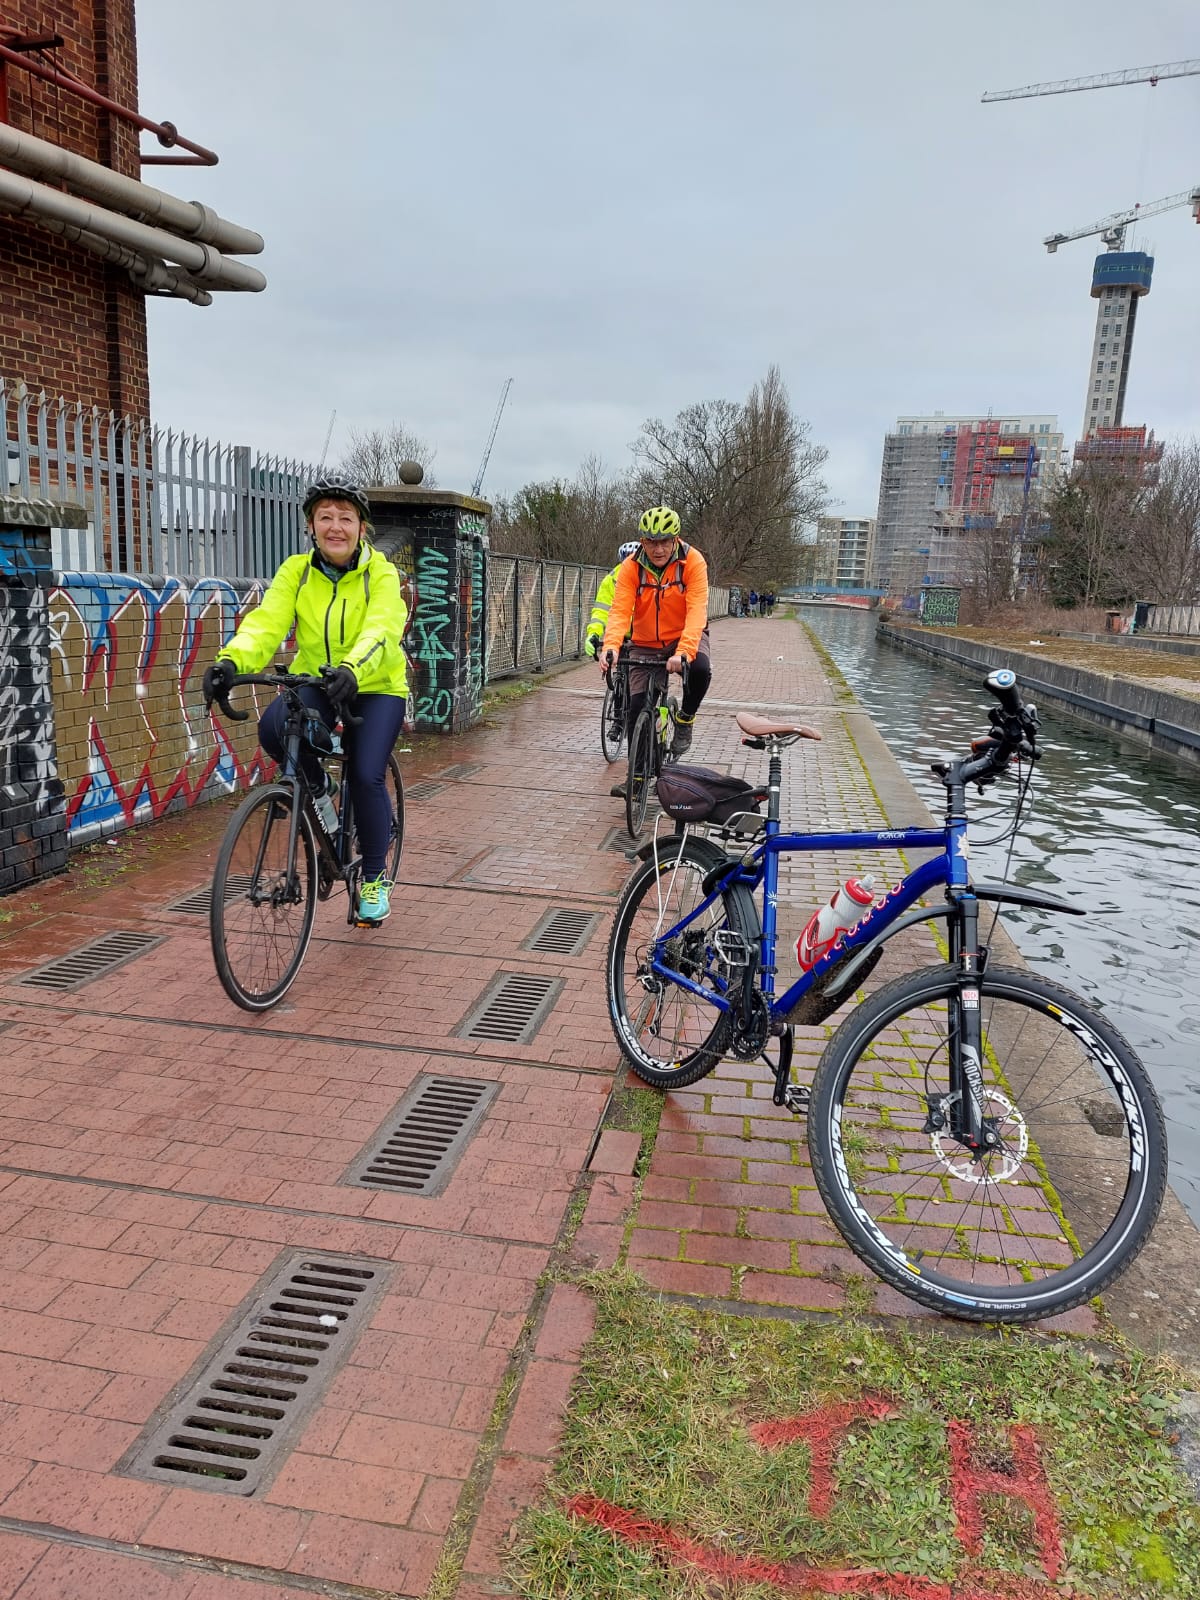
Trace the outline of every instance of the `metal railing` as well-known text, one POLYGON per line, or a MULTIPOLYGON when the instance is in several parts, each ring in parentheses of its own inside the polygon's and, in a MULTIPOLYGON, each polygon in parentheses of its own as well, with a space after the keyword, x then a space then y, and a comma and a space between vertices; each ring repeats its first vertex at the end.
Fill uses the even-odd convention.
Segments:
POLYGON ((51 540, 54 564, 61 570, 157 575, 269 579, 283 559, 303 547, 302 494, 317 472, 304 463, 188 435, 30 391, 26 385, 0 378, 0 410, 7 447, 7 487, 19 495, 56 499, 84 507, 90 520, 85 530, 55 530, 51 540))
MULTIPOLYGON (((587 625, 597 588, 610 568, 509 556, 489 552, 487 559, 486 681, 490 681, 574 659, 582 654, 587 625)), ((728 588, 710 588, 709 617, 725 616, 730 608, 728 588)))

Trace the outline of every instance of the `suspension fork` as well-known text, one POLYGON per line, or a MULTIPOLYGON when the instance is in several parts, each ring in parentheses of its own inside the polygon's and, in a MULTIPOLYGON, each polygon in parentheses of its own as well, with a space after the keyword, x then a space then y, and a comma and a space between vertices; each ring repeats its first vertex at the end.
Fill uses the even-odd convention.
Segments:
MULTIPOLYGON (((951 1134, 971 1151, 986 1150, 998 1141, 995 1129, 984 1115, 986 1092, 983 1076, 982 977, 986 956, 979 947, 979 903, 969 882, 965 796, 964 785, 953 784, 950 791, 947 818, 949 829, 947 850, 950 864, 949 891, 953 909, 949 921, 949 955, 956 972, 956 984, 948 1002, 949 1092, 949 1126, 951 1134)), ((930 1124, 935 1124, 935 1111, 930 1105, 930 1124)), ((945 1107, 940 1114, 945 1125, 945 1107)))

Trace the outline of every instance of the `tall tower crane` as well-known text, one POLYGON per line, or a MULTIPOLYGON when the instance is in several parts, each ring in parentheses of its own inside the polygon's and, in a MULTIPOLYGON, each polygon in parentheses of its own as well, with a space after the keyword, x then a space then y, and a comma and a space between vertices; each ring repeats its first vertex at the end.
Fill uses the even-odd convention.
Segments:
POLYGON ((1124 250, 1126 228, 1134 222, 1188 204, 1196 221, 1200 223, 1200 185, 1193 189, 1109 215, 1089 225, 1046 237, 1043 242, 1048 252, 1053 254, 1061 244, 1099 234, 1107 251, 1094 259, 1091 295, 1099 301, 1081 437, 1087 438, 1099 429, 1121 428, 1138 302, 1150 290, 1154 260, 1147 252, 1124 250))
POLYGON ((1162 79, 1200 74, 1200 60, 1190 60, 1137 68, 1089 76, 1034 84, 1008 90, 985 92, 981 98, 984 103, 1121 86, 1148 81, 1153 87, 1162 79))
POLYGON ((1189 203, 1196 221, 1200 224, 1200 185, 1196 188, 1112 214, 1096 222, 1071 231, 1046 237, 1043 242, 1049 253, 1054 253, 1060 245, 1081 238, 1099 234, 1109 252, 1123 249, 1126 227, 1139 221, 1189 203))
POLYGON ((478 497, 482 487, 484 477, 500 421, 513 380, 510 376, 503 387, 478 471, 472 487, 471 493, 473 497, 478 497))

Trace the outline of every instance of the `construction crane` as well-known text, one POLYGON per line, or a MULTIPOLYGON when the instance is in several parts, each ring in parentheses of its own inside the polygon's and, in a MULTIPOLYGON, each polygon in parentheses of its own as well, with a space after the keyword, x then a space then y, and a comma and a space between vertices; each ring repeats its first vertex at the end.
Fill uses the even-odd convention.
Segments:
POLYGON ((1029 85, 1009 90, 985 92, 981 98, 984 103, 1055 94, 1061 94, 1147 82, 1153 86, 1163 79, 1200 74, 1200 60, 1184 61, 1129 69, 1096 75, 1029 85))
POLYGON ((513 380, 510 376, 504 383, 480 464, 471 492, 473 497, 479 497, 484 477, 501 418, 513 380))
POLYGON ((1126 228, 1131 224, 1186 204, 1190 204, 1196 221, 1200 224, 1200 185, 1190 190, 1112 214, 1092 224, 1046 237, 1043 242, 1049 253, 1054 253, 1060 245, 1082 238, 1099 234, 1108 251, 1123 250, 1126 228))
POLYGON ((324 468, 331 439, 335 420, 337 414, 335 407, 331 412, 320 460, 320 466, 323 471, 324 468))

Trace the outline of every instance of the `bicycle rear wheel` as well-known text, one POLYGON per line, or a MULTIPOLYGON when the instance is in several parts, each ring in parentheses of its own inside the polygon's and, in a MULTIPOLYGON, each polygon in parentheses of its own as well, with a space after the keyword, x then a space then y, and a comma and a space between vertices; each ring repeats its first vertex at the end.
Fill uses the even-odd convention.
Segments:
POLYGON ((630 737, 626 791, 626 816, 628 833, 635 838, 639 837, 643 829, 652 785, 654 780, 654 747, 655 731, 650 711, 644 708, 638 715, 630 737))
POLYGON ((625 721, 624 698, 611 683, 606 683, 601 714, 601 747, 605 760, 611 763, 618 759, 625 739, 625 721))
POLYGON ((740 971, 758 933, 754 901, 744 886, 727 889, 681 931, 669 938, 662 937, 705 901, 704 877, 722 858, 720 852, 689 840, 681 850, 672 840, 634 873, 622 893, 610 938, 606 975, 610 1019, 619 1045, 635 1074, 660 1089, 686 1086, 707 1074, 722 1058, 732 1026, 731 1016, 704 996, 727 998, 738 982, 740 971), (652 962, 698 986, 700 994, 653 970, 652 962))
POLYGON ((831 1039, 815 1071, 807 1134, 814 1175, 830 1215, 851 1248, 885 1281, 926 1306, 973 1321, 1026 1322, 1061 1312, 1098 1294, 1141 1250, 1157 1217, 1166 1184, 1166 1132, 1161 1107, 1146 1071, 1120 1033, 1069 991, 1034 974, 990 967, 978 985, 984 1044, 984 1115, 999 1140, 991 1150, 973 1152, 952 1136, 948 1057, 957 1011, 958 972, 945 966, 921 970, 886 986, 852 1012, 831 1039))
POLYGON ((230 1000, 250 1011, 266 1010, 279 1001, 296 977, 308 946, 315 916, 317 881, 316 847, 308 814, 302 810, 298 820, 295 855, 288 859, 295 794, 291 784, 278 784, 253 791, 236 811, 225 833, 214 874, 210 911, 210 934, 217 973, 230 1000))

